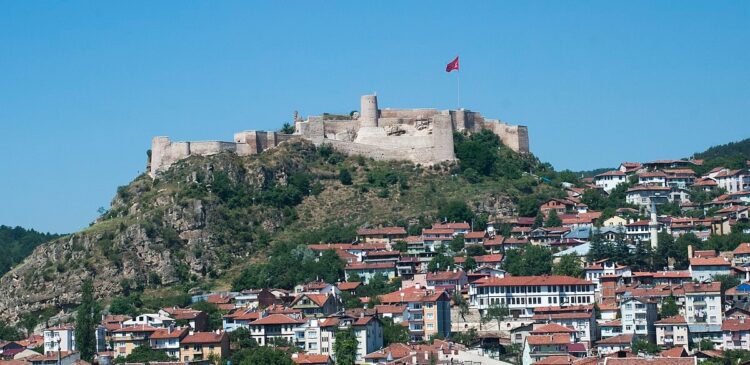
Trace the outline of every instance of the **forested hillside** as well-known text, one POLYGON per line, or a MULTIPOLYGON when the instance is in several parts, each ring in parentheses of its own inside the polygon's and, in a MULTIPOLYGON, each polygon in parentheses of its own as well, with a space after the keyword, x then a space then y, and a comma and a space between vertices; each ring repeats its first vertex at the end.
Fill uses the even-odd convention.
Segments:
POLYGON ((13 227, 0 225, 0 247, 4 253, 0 257, 0 276, 4 274, 8 271, 15 265, 20 262, 30 254, 38 245, 56 238, 60 237, 60 235, 47 233, 41 233, 31 229, 28 230, 21 227, 13 227))

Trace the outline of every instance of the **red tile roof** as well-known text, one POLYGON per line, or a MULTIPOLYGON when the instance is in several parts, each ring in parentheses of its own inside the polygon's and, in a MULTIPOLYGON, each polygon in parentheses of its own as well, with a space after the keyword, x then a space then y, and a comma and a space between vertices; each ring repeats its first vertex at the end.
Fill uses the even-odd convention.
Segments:
POLYGON ((221 343, 227 335, 225 332, 216 333, 214 332, 195 332, 195 333, 184 338, 180 343, 183 344, 204 344, 221 343))
POLYGON ((444 290, 427 290, 429 289, 410 287, 412 288, 406 288, 393 292, 385 294, 380 296, 381 303, 387 304, 392 303, 421 302, 434 302, 438 300, 450 300, 444 290))
POLYGON ((725 319, 722 323, 722 331, 734 331, 732 332, 741 331, 750 331, 750 320, 738 319, 725 319))
POLYGON ((432 228, 435 229, 440 229, 461 230, 468 230, 471 228, 468 222, 452 222, 450 223, 439 223, 433 224, 432 228))
POLYGON ((574 333, 577 331, 570 328, 554 323, 548 323, 550 324, 543 325, 537 328, 532 330, 530 333, 535 335, 540 334, 567 333, 574 333))
POLYGON ((358 282, 342 282, 338 284, 337 283, 337 288, 342 291, 349 291, 357 289, 358 287, 362 285, 362 282, 356 281, 358 282))
POLYGON ((733 250, 734 254, 750 254, 750 243, 740 243, 734 251, 733 250))
POLYGON ((328 355, 310 354, 301 353, 297 353, 292 355, 292 361, 296 364, 306 365, 308 364, 312 365, 313 364, 326 364, 330 363, 330 359, 328 355))
POLYGON ((355 262, 346 265, 345 270, 349 270, 372 269, 391 269, 396 267, 395 262, 379 262, 371 263, 373 262, 368 263, 364 262, 355 262))
POLYGON ((686 322, 685 317, 677 315, 679 316, 675 316, 664 318, 655 322, 657 324, 686 324, 686 322))
POLYGON ((606 345, 617 344, 631 344, 633 340, 633 334, 624 334, 620 335, 604 339, 601 340, 597 342, 597 345, 608 344, 606 345))
POLYGON ((728 267, 732 265, 726 260, 722 257, 713 257, 709 258, 695 257, 690 259, 690 266, 726 266, 728 267))
POLYGON ((428 272, 426 276, 426 280, 431 281, 459 280, 465 275, 463 271, 441 271, 437 272, 428 272))
POLYGON ((480 239, 485 237, 486 236, 486 232, 482 231, 475 231, 477 232, 472 231, 474 232, 469 232, 464 235, 464 238, 467 239, 480 239))
POLYGON ((301 324, 305 323, 305 320, 298 320, 283 314, 272 314, 265 317, 259 319, 250 323, 252 325, 265 325, 286 324, 301 324))
POLYGON ((677 358, 682 357, 687 354, 687 353, 683 347, 673 347, 673 348, 662 351, 659 355, 662 357, 666 357, 677 358))
POLYGON ((292 301, 292 306, 293 306, 297 303, 303 298, 307 298, 320 307, 323 307, 327 301, 332 297, 326 294, 309 294, 305 293, 307 294, 301 294, 295 298, 293 302, 292 301))
POLYGON ((596 175, 595 176, 595 177, 612 176, 623 176, 627 175, 623 172, 619 170, 612 170, 596 175))
POLYGON ((549 276, 546 275, 542 276, 509 276, 501 278, 493 277, 481 278, 474 283, 478 286, 529 286, 552 285, 589 285, 593 284, 589 281, 568 276, 551 275, 549 276))
POLYGON ((570 335, 564 334, 558 334, 554 335, 530 335, 526 337, 526 341, 531 345, 559 345, 570 344, 571 340, 570 335))
POLYGON ((187 327, 183 328, 176 328, 171 331, 168 329, 160 329, 152 333, 152 335, 148 338, 153 339, 164 339, 181 338, 185 336, 189 333, 189 329, 187 327))
POLYGON ((397 314, 403 313, 406 310, 407 306, 405 305, 376 305, 375 308, 376 312, 380 314, 382 313, 397 314))
POLYGON ((555 355, 553 356, 549 356, 544 358, 536 362, 532 365, 569 365, 578 359, 576 357, 569 355, 555 355))
POLYGON ((402 227, 384 227, 380 228, 371 228, 369 229, 365 228, 361 228, 357 230, 357 235, 367 236, 368 235, 404 235, 408 232, 402 227))
POLYGON ((501 254, 490 254, 486 255, 474 256, 475 261, 479 264, 486 263, 498 263, 502 261, 504 256, 501 254))
POLYGON ((605 359, 604 365, 695 365, 697 362, 696 357, 677 358, 667 357, 655 357, 651 358, 633 357, 609 357, 605 359))

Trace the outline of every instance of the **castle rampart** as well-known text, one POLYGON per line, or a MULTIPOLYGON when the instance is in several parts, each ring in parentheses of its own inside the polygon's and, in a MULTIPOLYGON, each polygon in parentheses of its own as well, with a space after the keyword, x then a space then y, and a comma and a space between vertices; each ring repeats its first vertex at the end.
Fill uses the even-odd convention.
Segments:
POLYGON ((361 96, 361 110, 347 119, 343 116, 333 117, 329 115, 309 117, 305 120, 295 120, 295 134, 260 131, 244 131, 235 133, 232 142, 209 141, 205 142, 173 142, 167 137, 154 137, 149 168, 151 176, 170 167, 175 162, 193 155, 210 155, 229 150, 243 156, 256 154, 274 147, 292 138, 307 139, 316 145, 327 144, 346 154, 361 155, 378 160, 405 160, 426 165, 455 160, 453 145, 453 131, 478 132, 485 129, 497 134, 505 145, 517 152, 529 153, 528 127, 507 124, 495 119, 485 119, 480 113, 467 110, 405 109, 379 109, 376 95, 361 96))

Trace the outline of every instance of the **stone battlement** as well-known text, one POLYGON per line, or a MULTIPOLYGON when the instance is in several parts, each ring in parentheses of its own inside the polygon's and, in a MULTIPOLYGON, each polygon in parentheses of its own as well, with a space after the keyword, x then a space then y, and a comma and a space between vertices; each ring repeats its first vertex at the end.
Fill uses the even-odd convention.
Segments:
POLYGON ((529 153, 528 130, 526 126, 510 125, 495 119, 486 119, 480 113, 467 110, 407 109, 379 109, 376 95, 366 95, 361 98, 360 112, 353 115, 351 119, 332 119, 319 116, 310 117, 305 120, 295 120, 295 134, 259 131, 245 131, 236 133, 232 142, 211 141, 201 142, 173 142, 167 137, 153 137, 149 172, 152 177, 178 161, 193 155, 213 155, 228 150, 242 156, 260 153, 292 138, 305 138, 316 145, 329 144, 341 152, 352 155, 361 155, 379 160, 405 160, 426 165, 455 160, 453 144, 453 131, 477 132, 487 129, 497 134, 505 145, 519 153, 529 153))

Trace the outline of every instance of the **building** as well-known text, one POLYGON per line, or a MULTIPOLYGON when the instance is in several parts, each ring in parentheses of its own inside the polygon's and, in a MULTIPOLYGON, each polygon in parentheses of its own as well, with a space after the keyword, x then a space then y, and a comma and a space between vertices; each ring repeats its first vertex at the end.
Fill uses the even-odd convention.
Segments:
POLYGON ((422 341, 429 338, 432 334, 439 334, 445 337, 449 337, 451 331, 450 298, 446 291, 438 289, 429 289, 418 287, 410 287, 386 294, 380 296, 381 303, 387 305, 407 305, 409 314, 408 324, 410 336, 413 341, 422 341))
POLYGON ((349 281, 350 276, 356 273, 360 280, 366 284, 376 275, 383 275, 388 281, 396 277, 396 264, 392 262, 385 262, 373 263, 357 262, 355 263, 347 264, 345 268, 345 273, 346 281, 349 281))
POLYGON ((58 351, 72 352, 76 351, 75 337, 73 325, 66 325, 64 326, 54 327, 48 328, 43 331, 44 341, 44 354, 56 353, 58 351))
POLYGON ((229 355, 229 337, 225 332, 221 331, 215 332, 196 332, 184 338, 181 342, 180 359, 185 362, 189 361, 208 360, 213 356, 219 359, 229 355))
POLYGON ((589 305, 555 306, 535 308, 532 319, 537 325, 542 324, 553 324, 574 330, 575 332, 574 338, 576 342, 582 342, 589 346, 599 337, 597 328, 596 315, 593 304, 589 305))
POLYGON ((159 328, 143 325, 126 327, 113 331, 112 336, 114 355, 116 357, 128 356, 137 347, 144 345, 150 345, 150 336, 161 328, 159 328))
POLYGON ((687 283, 682 286, 685 291, 685 318, 689 328, 690 335, 692 342, 700 342, 701 339, 708 339, 714 341, 717 346, 721 346, 722 336, 721 328, 722 320, 721 286, 720 282, 711 282, 709 283, 687 283))
POLYGON ((523 276, 498 278, 494 277, 488 277, 477 280, 469 286, 469 295, 471 305, 483 311, 495 304, 503 304, 507 306, 514 317, 532 317, 535 308, 554 306, 588 304, 594 304, 595 285, 589 281, 566 276, 556 276, 523 276))
POLYGON ((656 338, 656 334, 655 323, 658 317, 657 306, 655 302, 649 301, 644 299, 632 297, 628 297, 623 299, 620 306, 621 310, 622 334, 633 334, 639 337, 647 338, 651 342, 655 342, 656 338))
POLYGON ((189 327, 179 328, 175 328, 169 327, 165 329, 159 329, 150 334, 149 342, 152 349, 164 351, 166 354, 175 359, 180 359, 180 343, 189 333, 189 327))
POLYGON ((383 227, 381 228, 361 228, 357 230, 357 237, 359 241, 371 243, 373 242, 378 243, 386 243, 390 244, 400 240, 404 240, 408 235, 404 227, 383 227))
POLYGON ((166 317, 171 317, 177 322, 185 322, 194 331, 202 331, 206 329, 207 323, 207 316, 204 312, 197 310, 172 307, 167 307, 160 310, 159 314, 166 317))
POLYGON ((675 316, 662 319, 655 322, 656 334, 656 344, 662 347, 670 348, 673 347, 682 347, 687 350, 689 349, 689 329, 684 316, 675 316))
POLYGON ((602 339, 597 342, 596 347, 599 355, 607 355, 624 350, 630 348, 634 340, 634 334, 623 334, 616 336, 602 339))
POLYGON ((612 276, 610 275, 618 276, 629 275, 631 274, 631 270, 629 266, 621 265, 607 259, 600 260, 588 266, 584 267, 584 276, 586 280, 590 281, 596 285, 596 292, 598 296, 601 291, 599 278, 605 275, 612 276))
POLYGON ((147 314, 142 314, 130 320, 124 321, 123 324, 124 327, 142 326, 147 326, 161 328, 165 328, 171 325, 175 325, 175 321, 173 318, 155 313, 145 313, 147 314))
POLYGON ((659 186, 663 187, 667 186, 667 174, 661 171, 656 171, 652 172, 643 172, 638 174, 638 185, 648 185, 659 186))
POLYGON ((312 294, 304 293, 297 296, 291 304, 291 309, 299 310, 306 316, 325 316, 333 313, 338 310, 338 303, 336 297, 334 295, 322 294, 312 294))
POLYGON ((468 283, 466 272, 462 271, 448 271, 428 272, 426 275, 427 286, 445 290, 451 293, 457 290, 460 292, 461 288, 468 283))
POLYGON ((700 282, 711 281, 715 275, 731 275, 731 263, 722 257, 694 257, 689 260, 690 262, 689 269, 692 279, 700 282))
POLYGON ((594 177, 594 183, 597 187, 601 188, 608 193, 614 189, 618 185, 626 182, 627 178, 626 173, 618 170, 612 170, 599 174, 594 177))
POLYGON ((729 194, 750 190, 750 173, 744 170, 738 169, 739 170, 723 169, 712 178, 717 182, 718 187, 725 189, 729 194))
POLYGON ((571 343, 571 337, 567 334, 556 334, 554 335, 530 335, 525 338, 525 343, 523 349, 521 361, 523 365, 530 365, 551 356, 563 356, 568 354, 568 347, 571 343))
POLYGON ((723 322, 721 327, 723 336, 722 342, 724 350, 743 350, 747 351, 750 350, 750 320, 742 319, 725 319, 723 322))
POLYGON ((61 351, 59 355, 60 355, 59 361, 57 352, 48 354, 32 356, 20 361, 30 365, 74 365, 79 364, 81 360, 79 352, 61 351))
POLYGON ((285 340, 291 343, 295 342, 295 333, 298 328, 306 324, 306 320, 283 314, 263 314, 260 318, 254 321, 249 324, 250 335, 259 345, 263 346, 274 343, 278 340, 285 340))
POLYGON ((351 328, 358 342, 358 347, 356 353, 356 359, 357 363, 363 362, 366 355, 383 347, 383 324, 377 317, 363 315, 356 317, 339 313, 325 318, 317 319, 308 319, 306 324, 297 328, 295 337, 297 345, 310 354, 317 354, 330 356, 335 359, 334 349, 336 332, 340 330, 345 330, 351 328))

